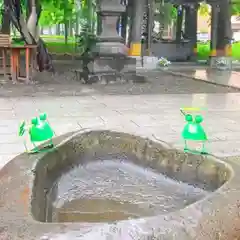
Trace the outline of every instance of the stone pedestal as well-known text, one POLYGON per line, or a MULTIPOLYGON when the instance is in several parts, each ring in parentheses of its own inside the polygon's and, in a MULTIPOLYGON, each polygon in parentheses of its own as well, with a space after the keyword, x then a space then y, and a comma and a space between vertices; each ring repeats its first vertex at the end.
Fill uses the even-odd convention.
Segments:
POLYGON ((230 57, 210 57, 210 67, 213 68, 220 70, 232 70, 232 58, 230 57))

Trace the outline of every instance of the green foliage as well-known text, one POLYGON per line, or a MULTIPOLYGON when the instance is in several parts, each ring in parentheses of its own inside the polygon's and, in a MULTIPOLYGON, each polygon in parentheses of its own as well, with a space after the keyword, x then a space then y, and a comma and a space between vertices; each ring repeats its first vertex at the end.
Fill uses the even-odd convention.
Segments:
POLYGON ((47 46, 49 52, 55 54, 75 54, 75 50, 74 45, 73 43, 68 43, 67 45, 63 42, 46 42, 46 46, 47 46))
POLYGON ((89 55, 91 52, 91 50, 95 45, 97 41, 97 38, 95 34, 93 34, 88 24, 85 24, 83 27, 81 32, 77 40, 77 43, 80 48, 81 48, 80 53, 82 55, 89 55))
MULTIPOLYGON (((198 46, 198 59, 200 60, 204 60, 208 59, 210 52, 210 45, 208 42, 207 44, 203 43, 199 43, 198 46)), ((240 43, 238 42, 232 44, 232 58, 235 60, 240 60, 240 43)))
POLYGON ((235 0, 230 4, 232 4, 231 11, 232 15, 239 15, 240 13, 240 0, 235 0))
POLYGON ((207 59, 210 53, 210 44, 204 44, 206 43, 202 44, 204 43, 199 43, 198 46, 198 58, 199 60, 203 60, 207 59))
POLYGON ((171 9, 170 15, 173 20, 176 20, 177 18, 177 9, 176 8, 172 6, 171 9))
POLYGON ((68 20, 73 19, 74 19, 76 15, 76 11, 75 4, 74 0, 50 0, 52 1, 46 0, 42 0, 42 12, 40 20, 40 25, 43 26, 49 26, 55 24, 63 23, 68 20))
POLYGON ((200 6, 198 12, 200 15, 201 16, 208 16, 210 12, 210 10, 211 10, 209 5, 205 3, 200 3, 200 6))

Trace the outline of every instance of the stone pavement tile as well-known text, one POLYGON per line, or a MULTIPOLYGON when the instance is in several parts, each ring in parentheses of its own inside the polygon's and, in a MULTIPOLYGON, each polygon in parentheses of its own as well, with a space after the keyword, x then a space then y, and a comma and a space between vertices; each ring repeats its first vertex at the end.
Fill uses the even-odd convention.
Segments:
POLYGON ((77 122, 73 123, 69 122, 66 121, 66 123, 58 124, 60 123, 52 124, 52 126, 54 131, 57 136, 59 136, 66 133, 74 131, 77 131, 81 129, 81 128, 77 122))
POLYGON ((41 108, 42 107, 46 107, 46 108, 50 106, 49 103, 49 102, 53 101, 52 102, 55 106, 63 108, 67 108, 70 106, 74 108, 77 107, 83 107, 95 105, 99 104, 100 105, 97 101, 92 98, 87 98, 87 99, 83 97, 63 97, 59 98, 55 97, 47 97, 35 103, 35 105, 41 108))
POLYGON ((125 114, 132 113, 130 112, 134 110, 137 111, 141 111, 148 112, 154 109, 155 107, 148 106, 143 104, 144 103, 138 104, 133 104, 129 103, 125 104, 121 103, 121 100, 119 100, 118 103, 111 105, 106 104, 106 108, 110 110, 115 110, 121 113, 125 114))
POLYGON ((119 115, 119 114, 116 110, 112 110, 108 109, 105 107, 92 107, 90 108, 84 108, 78 111, 74 110, 71 110, 64 113, 64 116, 69 117, 94 117, 92 118, 104 115, 109 116, 119 115))
POLYGON ((25 151, 24 145, 23 144, 23 140, 22 142, 14 143, 1 143, 0 146, 0 156, 3 155, 11 155, 16 154, 16 155, 21 153, 25 151))
POLYGON ((3 127, 7 127, 13 129, 17 129, 20 123, 20 120, 15 117, 11 119, 0 119, 0 125, 1 129, 3 127))
POLYGON ((161 133, 163 134, 158 133, 157 135, 156 133, 154 134, 153 135, 156 140, 163 141, 169 144, 180 144, 182 143, 181 136, 181 135, 170 133, 172 134, 169 134, 165 133, 167 134, 161 133))
POLYGON ((20 98, 10 98, 9 100, 11 103, 13 107, 13 108, 21 110, 30 108, 36 107, 36 101, 40 101, 40 99, 29 97, 22 97, 20 98))
POLYGON ((216 141, 214 142, 210 142, 209 147, 209 151, 217 156, 224 157, 229 156, 233 156, 240 155, 240 141, 216 141))
POLYGON ((14 109, 10 109, 8 110, 0 110, 0 121, 3 120, 14 119, 16 116, 14 109))
POLYGON ((148 126, 152 126, 156 124, 154 123, 158 124, 157 123, 150 115, 144 114, 141 115, 136 113, 136 114, 127 115, 120 117, 108 118, 108 121, 112 121, 121 122, 126 121, 126 120, 131 122, 140 127, 148 126))
POLYGON ((90 128, 95 129, 97 128, 105 125, 103 119, 100 117, 78 117, 80 118, 76 118, 77 122, 81 128, 90 128))
MULTIPOLYGON (((211 139, 217 141, 240 141, 240 132, 233 131, 235 132, 229 131, 221 131, 219 132, 211 133, 211 136, 209 133, 209 139, 211 139)), ((240 149, 240 146, 239 147, 240 149)))
POLYGON ((137 126, 137 124, 133 123, 131 118, 127 115, 124 116, 117 114, 109 116, 103 115, 102 114, 101 118, 104 124, 107 126, 107 125, 112 126, 124 126, 130 124, 135 124, 133 125, 137 126))
POLYGON ((4 135, 12 134, 17 136, 18 134, 18 128, 20 124, 20 121, 18 124, 16 123, 12 125, 5 126, 1 126, 0 124, 0 133, 4 135))
POLYGON ((121 125, 125 127, 130 124, 139 127, 139 128, 147 130, 147 129, 151 129, 151 132, 154 132, 156 130, 163 130, 167 127, 171 130, 173 129, 173 125, 172 127, 171 124, 164 122, 156 121, 151 115, 145 114, 127 114, 123 116, 113 116, 115 117, 107 116, 101 116, 101 117, 104 121, 106 125, 109 125, 109 123, 112 127, 115 123, 115 125, 121 125))
POLYGON ((4 143, 19 144, 17 143, 22 142, 22 138, 18 136, 18 129, 15 130, 17 131, 11 134, 0 134, 0 144, 4 143))
POLYGON ((97 116, 102 112, 106 114, 111 114, 111 110, 110 112, 103 104, 98 104, 96 101, 92 100, 88 103, 83 104, 82 106, 75 98, 70 101, 71 102, 65 103, 63 99, 62 102, 53 100, 52 102, 45 105, 41 105, 40 108, 43 112, 47 112, 49 116, 70 117, 76 117, 89 116, 89 117, 93 116, 97 116))
POLYGON ((7 98, 1 97, 0 100, 0 107, 1 105, 0 109, 11 106, 13 106, 14 102, 14 99, 12 98, 7 98))
MULTIPOLYGON (((16 103, 15 101, 13 109, 14 111, 15 117, 20 119, 24 118, 31 118, 37 116, 38 116, 41 111, 40 108, 37 107, 34 100, 31 98, 26 98, 22 100, 20 98, 16 103)), ((29 119, 25 119, 27 120, 29 119)))
POLYGON ((0 158, 0 169, 3 167, 11 160, 18 155, 16 154, 17 155, 13 155, 9 154, 11 155, 1 155, 0 158))
POLYGON ((127 124, 129 125, 125 125, 122 129, 123 132, 130 134, 136 135, 144 138, 148 138, 154 140, 153 131, 152 132, 151 128, 145 127, 139 127, 134 124, 127 124))

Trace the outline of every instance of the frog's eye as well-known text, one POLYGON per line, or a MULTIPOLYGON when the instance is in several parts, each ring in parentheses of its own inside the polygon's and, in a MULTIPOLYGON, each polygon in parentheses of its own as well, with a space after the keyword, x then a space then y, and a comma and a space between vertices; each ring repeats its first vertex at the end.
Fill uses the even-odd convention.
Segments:
POLYGON ((193 120, 193 119, 192 115, 188 114, 185 116, 185 120, 188 122, 192 122, 193 120))
POLYGON ((47 117, 46 113, 44 113, 39 116, 40 120, 44 120, 43 121, 47 119, 47 117))
POLYGON ((197 123, 201 123, 203 121, 203 117, 199 115, 198 114, 195 118, 195 122, 197 123))
POLYGON ((37 118, 33 118, 31 121, 32 124, 35 125, 36 125, 38 121, 37 122, 37 118))

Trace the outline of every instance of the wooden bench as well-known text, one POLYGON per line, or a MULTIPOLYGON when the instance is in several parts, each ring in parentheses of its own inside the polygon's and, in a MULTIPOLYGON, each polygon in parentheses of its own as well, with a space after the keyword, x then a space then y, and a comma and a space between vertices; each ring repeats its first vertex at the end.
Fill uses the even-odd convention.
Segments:
POLYGON ((7 50, 6 48, 10 47, 11 43, 11 40, 10 35, 6 34, 0 34, 0 46, 1 54, 2 64, 1 68, 3 69, 3 72, 5 80, 9 79, 8 78, 7 69, 7 50))
POLYGON ((36 52, 37 46, 35 45, 11 45, 6 49, 10 50, 11 62, 11 77, 13 82, 16 82, 21 80, 27 83, 31 82, 32 81, 33 73, 33 69, 35 65, 36 57, 36 52), (20 70, 20 66, 21 52, 25 52, 25 75, 21 75, 20 70))
POLYGON ((36 50, 37 46, 35 45, 19 45, 11 44, 11 39, 9 35, 5 34, 0 34, 0 47, 2 54, 2 66, 5 80, 9 79, 7 71, 6 60, 7 62, 7 54, 9 51, 10 59, 10 76, 12 80, 14 83, 20 80, 22 80, 26 82, 30 82, 32 79, 33 69, 35 66, 36 54, 36 50), (20 72, 21 51, 25 53, 25 75, 22 76, 20 72))

